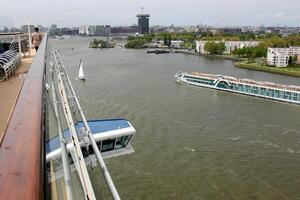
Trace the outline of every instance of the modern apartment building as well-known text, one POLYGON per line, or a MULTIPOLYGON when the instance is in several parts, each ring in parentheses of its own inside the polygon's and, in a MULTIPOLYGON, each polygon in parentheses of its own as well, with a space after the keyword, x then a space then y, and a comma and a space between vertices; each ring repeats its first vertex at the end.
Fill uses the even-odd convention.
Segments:
MULTIPOLYGON (((268 64, 272 66, 279 67, 287 67, 288 65, 289 58, 292 56, 292 57, 297 56, 299 59, 300 55, 300 47, 290 47, 288 48, 268 48, 267 61, 268 64)), ((298 61, 299 63, 299 60, 298 61)))
POLYGON ((79 34, 82 35, 92 36, 97 35, 107 35, 111 34, 111 26, 109 25, 84 25, 79 27, 79 34))
POLYGON ((82 35, 90 35, 89 32, 89 26, 87 25, 81 25, 83 26, 79 26, 79 34, 82 35))
MULTIPOLYGON (((218 43, 220 42, 224 42, 226 50, 222 53, 226 54, 230 54, 236 49, 246 47, 254 47, 258 45, 260 43, 256 41, 213 41, 218 43)), ((196 48, 197 52, 202 54, 206 54, 209 52, 206 52, 204 48, 206 43, 210 41, 196 41, 196 48)))

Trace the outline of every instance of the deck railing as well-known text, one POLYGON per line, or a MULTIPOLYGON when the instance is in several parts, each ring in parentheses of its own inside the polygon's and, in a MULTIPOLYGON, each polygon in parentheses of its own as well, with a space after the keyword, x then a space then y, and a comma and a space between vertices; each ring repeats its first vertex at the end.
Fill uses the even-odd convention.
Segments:
POLYGON ((43 148, 44 144, 44 134, 45 124, 44 120, 45 104, 45 63, 47 39, 47 34, 45 34, 43 40, 35 57, 25 80, 9 122, 1 143, 0 144, 0 199, 6 199, 13 200, 22 199, 35 200, 43 198, 44 184, 44 152, 43 148))

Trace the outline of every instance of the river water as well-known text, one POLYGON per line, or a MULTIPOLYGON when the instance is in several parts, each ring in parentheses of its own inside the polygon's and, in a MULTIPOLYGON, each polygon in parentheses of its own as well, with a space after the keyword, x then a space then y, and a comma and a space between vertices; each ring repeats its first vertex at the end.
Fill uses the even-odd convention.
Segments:
MULTIPOLYGON (((82 57, 87 80, 83 82, 72 80, 73 84, 85 113, 88 119, 117 118, 127 118, 138 131, 132 141, 135 153, 105 160, 122 199, 127 200, 150 200, 170 199, 174 200, 227 199, 300 199, 300 106, 296 105, 202 88, 198 88, 175 83, 174 74, 178 71, 195 71, 234 76, 240 78, 246 78, 290 84, 300 85, 300 79, 285 76, 235 68, 232 61, 179 54, 166 54, 160 55, 146 54, 144 50, 112 49, 88 49, 89 38, 72 38, 63 40, 49 40, 49 50, 53 47, 61 51, 63 60, 71 77, 76 77, 79 62, 82 57)), ((104 199, 111 199, 108 192, 99 176, 99 169, 90 170, 97 196, 104 199)))

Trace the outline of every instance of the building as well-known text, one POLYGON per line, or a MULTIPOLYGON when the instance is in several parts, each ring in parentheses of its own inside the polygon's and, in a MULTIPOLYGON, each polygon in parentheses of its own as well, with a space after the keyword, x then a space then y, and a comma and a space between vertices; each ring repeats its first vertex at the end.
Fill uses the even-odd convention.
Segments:
MULTIPOLYGON (((287 67, 288 65, 289 58, 292 57, 297 56, 297 58, 299 59, 300 52, 300 47, 291 47, 287 48, 268 48, 267 59, 267 61, 268 65, 269 65, 277 67, 287 67)), ((299 61, 298 59, 298 63, 299 63, 299 61)))
MULTIPOLYGON (((21 28, 21 32, 27 33, 28 31, 28 25, 24 25, 22 26, 21 26, 20 30, 21 28)), ((30 25, 30 31, 31 33, 34 32, 35 25, 34 27, 34 25, 30 25)))
MULTIPOLYGON (((109 25, 96 25, 95 28, 95 35, 102 36, 106 35, 110 35, 111 33, 111 26, 109 25)), ((91 31, 91 26, 90 29, 90 33, 92 36, 91 31)))
POLYGON ((111 34, 116 35, 126 35, 133 34, 138 32, 138 27, 135 25, 131 26, 126 26, 112 27, 111 30, 111 34))
MULTIPOLYGON (((258 45, 260 43, 256 41, 213 41, 218 43, 220 42, 224 42, 225 46, 225 51, 222 53, 226 54, 230 54, 236 49, 247 47, 254 47, 258 45)), ((203 54, 207 54, 209 52, 206 52, 204 48, 206 43, 209 41, 196 41, 196 51, 199 53, 203 54)))
POLYGON ((183 45, 183 41, 181 40, 171 40, 171 44, 170 47, 175 48, 182 48, 183 45))
POLYGON ((79 27, 79 34, 82 35, 90 36, 101 35, 107 35, 111 34, 111 26, 109 25, 83 25, 79 27))
POLYGON ((138 33, 141 34, 149 34, 149 19, 150 15, 148 14, 139 14, 137 15, 138 21, 138 33))
POLYGON ((105 33, 105 26, 103 25, 96 25, 96 27, 95 34, 98 35, 105 35, 106 31, 105 33))
POLYGON ((57 29, 59 27, 55 24, 52 24, 50 28, 53 29, 57 29))
POLYGON ((79 26, 79 35, 90 35, 89 32, 89 26, 87 25, 81 25, 83 26, 79 26))
POLYGON ((111 26, 109 25, 105 25, 105 35, 110 35, 112 33, 111 28, 111 26))
POLYGON ((90 25, 89 24, 88 29, 89 34, 88 35, 94 36, 96 32, 96 26, 92 25, 90 25))

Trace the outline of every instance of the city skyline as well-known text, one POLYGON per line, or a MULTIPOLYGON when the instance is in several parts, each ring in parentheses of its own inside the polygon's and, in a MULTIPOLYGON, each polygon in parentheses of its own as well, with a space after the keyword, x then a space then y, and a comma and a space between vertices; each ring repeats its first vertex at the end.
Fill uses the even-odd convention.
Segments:
POLYGON ((207 1, 186 0, 174 3, 172 0, 161 1, 149 0, 140 1, 142 0, 123 1, 119 0, 113 1, 104 0, 100 2, 95 0, 84 2, 77 0, 72 1, 72 3, 53 0, 50 2, 44 0, 25 4, 20 0, 16 0, 6 3, 6 9, 1 11, 0 22, 1 26, 19 26, 27 23, 47 25, 56 24, 68 27, 77 26, 83 24, 111 24, 112 26, 137 24, 136 14, 141 12, 140 7, 145 7, 144 12, 151 14, 150 26, 155 25, 160 25, 167 26, 172 24, 177 25, 189 25, 206 24, 214 26, 257 26, 261 25, 270 26, 299 26, 300 16, 298 10, 300 10, 300 5, 297 0, 285 0, 287 1, 272 0, 254 0, 247 2, 243 2, 236 0, 221 1, 223 0, 207 1))

